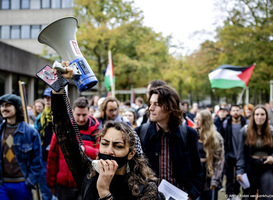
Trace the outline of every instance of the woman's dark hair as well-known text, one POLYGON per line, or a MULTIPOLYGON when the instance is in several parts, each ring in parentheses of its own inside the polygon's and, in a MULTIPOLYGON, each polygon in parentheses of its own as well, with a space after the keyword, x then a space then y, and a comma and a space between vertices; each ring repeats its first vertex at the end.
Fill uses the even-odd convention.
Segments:
MULTIPOLYGON (((149 181, 156 181, 157 179, 155 175, 155 174, 149 166, 148 168, 148 161, 143 155, 139 155, 137 152, 132 159, 128 161, 129 165, 130 171, 128 174, 129 176, 128 183, 129 187, 132 191, 133 196, 138 196, 140 195, 140 191, 139 186, 142 185, 147 185, 149 181)), ((135 135, 133 130, 127 123, 121 122, 116 122, 111 120, 106 122, 103 129, 99 132, 98 137, 102 138, 107 132, 109 128, 114 128, 122 133, 122 134, 123 139, 126 145, 127 143, 129 147, 129 151, 135 150, 135 135)), ((97 172, 92 169, 91 172, 91 177, 95 175, 97 172)))
MULTIPOLYGON (((180 103, 180 99, 175 89, 167 85, 163 85, 152 89, 150 90, 149 97, 148 105, 150 108, 150 101, 151 97, 153 94, 157 94, 158 96, 158 102, 161 107, 162 105, 163 110, 167 112, 170 112, 170 118, 168 123, 168 127, 171 131, 176 129, 179 125, 181 125, 183 117, 183 113, 182 108, 180 103)), ((149 111, 148 111, 149 113, 151 112, 149 111)))
POLYGON ((251 115, 251 116, 247 130, 245 144, 251 146, 255 146, 259 136, 258 133, 257 126, 254 117, 257 109, 259 109, 259 108, 264 110, 266 115, 266 119, 263 125, 262 124, 261 134, 261 138, 263 142, 263 145, 266 146, 272 147, 273 145, 273 143, 271 131, 269 124, 269 118, 268 113, 266 109, 263 105, 257 105, 254 109, 251 115))
POLYGON ((148 85, 150 85, 150 87, 151 89, 156 87, 166 85, 166 82, 162 80, 154 80, 150 81, 148 85))

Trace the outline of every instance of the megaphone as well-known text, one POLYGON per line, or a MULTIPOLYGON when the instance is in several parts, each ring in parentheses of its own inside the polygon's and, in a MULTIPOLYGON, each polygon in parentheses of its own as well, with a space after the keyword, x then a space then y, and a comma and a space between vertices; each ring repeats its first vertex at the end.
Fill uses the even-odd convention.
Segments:
POLYGON ((63 60, 70 62, 70 66, 77 69, 74 71, 78 71, 78 73, 73 75, 73 79, 79 91, 85 91, 92 88, 96 85, 98 81, 86 60, 83 56, 79 48, 76 38, 76 33, 77 29, 78 21, 75 17, 66 17, 61 19, 60 19, 53 22, 44 28, 40 33, 38 37, 38 41, 43 44, 45 44, 49 46, 55 50, 63 60))

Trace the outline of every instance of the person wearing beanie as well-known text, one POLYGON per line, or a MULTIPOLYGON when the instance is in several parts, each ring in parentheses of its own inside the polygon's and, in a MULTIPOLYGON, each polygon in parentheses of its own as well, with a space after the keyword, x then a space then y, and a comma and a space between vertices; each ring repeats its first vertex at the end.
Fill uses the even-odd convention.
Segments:
POLYGON ((51 105, 51 93, 52 89, 50 88, 46 88, 43 93, 43 97, 45 104, 45 105, 44 109, 41 114, 37 116, 34 126, 36 129, 40 134, 42 145, 42 161, 43 167, 40 178, 39 179, 39 184, 43 200, 49 200, 54 199, 53 195, 50 190, 48 186, 47 187, 46 179, 47 161, 50 144, 53 133, 52 126, 51 105))
POLYGON ((27 200, 31 200, 32 196, 31 189, 35 189, 35 185, 38 181, 42 168, 41 158, 42 158, 41 142, 39 134, 37 131, 24 121, 24 117, 23 113, 21 100, 19 96, 12 94, 6 94, 0 97, 0 108, 1 114, 4 120, 0 125, 0 149, 1 153, 0 162, 0 199, 10 199, 14 200, 18 199, 27 200))

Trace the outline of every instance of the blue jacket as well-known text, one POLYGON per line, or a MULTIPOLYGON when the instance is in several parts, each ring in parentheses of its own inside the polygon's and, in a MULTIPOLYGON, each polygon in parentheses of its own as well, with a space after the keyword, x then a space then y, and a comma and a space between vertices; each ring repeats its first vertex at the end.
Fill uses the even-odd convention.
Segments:
MULTIPOLYGON (((22 173, 25 178, 25 184, 30 188, 35 188, 35 184, 37 183, 42 169, 42 157, 41 142, 39 134, 36 130, 26 123, 24 122, 20 122, 18 127, 14 134, 14 141, 13 139, 14 147, 13 145, 16 158, 22 173)), ((3 122, 0 126, 0 154, 1 156, 0 161, 0 165, 3 166, 2 154, 3 154, 2 142, 3 136, 3 129, 7 123, 3 122)), ((0 186, 3 181, 3 171, 2 167, 0 167, 0 186)))
MULTIPOLYGON (((170 153, 170 157, 172 164, 173 174, 176 178, 180 186, 186 189, 193 199, 196 199, 200 194, 201 190, 202 176, 203 172, 198 151, 197 144, 198 139, 197 132, 193 129, 187 126, 187 148, 183 143, 181 134, 179 128, 178 128, 170 134, 169 143, 170 153)), ((156 127, 153 121, 149 126, 145 139, 145 143, 142 147, 145 154, 149 161, 150 166, 154 170, 157 175, 159 174, 159 157, 161 142, 160 138, 156 131, 156 127)), ((139 136, 143 125, 135 129, 135 130, 139 136)))

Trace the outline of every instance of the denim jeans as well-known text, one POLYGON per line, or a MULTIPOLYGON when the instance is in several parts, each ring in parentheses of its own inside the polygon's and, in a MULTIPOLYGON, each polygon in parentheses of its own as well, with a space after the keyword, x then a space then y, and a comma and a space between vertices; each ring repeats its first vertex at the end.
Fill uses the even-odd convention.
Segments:
POLYGON ((43 167, 42 169, 41 176, 40 176, 38 181, 40 190, 41 190, 42 198, 42 200, 51 200, 53 196, 50 190, 47 185, 46 180, 47 162, 43 160, 42 163, 43 167))
POLYGON ((8 182, 3 182, 1 186, 0 187, 0 199, 3 200, 19 200, 17 199, 24 200, 32 200, 32 196, 31 189, 26 186, 24 182, 18 182, 14 183, 8 182))

